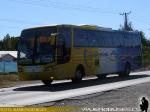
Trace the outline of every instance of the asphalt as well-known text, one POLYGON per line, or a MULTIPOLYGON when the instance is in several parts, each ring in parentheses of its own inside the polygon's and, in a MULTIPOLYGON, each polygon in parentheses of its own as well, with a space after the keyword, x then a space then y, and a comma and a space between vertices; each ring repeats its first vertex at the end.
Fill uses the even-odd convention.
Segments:
MULTIPOLYGON (((98 109, 101 108, 115 108, 113 109, 120 108, 124 108, 135 109, 139 111, 140 109, 139 104, 140 106, 141 101, 140 101, 142 97, 146 97, 149 102, 150 102, 150 82, 147 83, 139 84, 132 86, 122 88, 108 91, 96 93, 90 95, 86 95, 77 97, 70 98, 62 100, 50 102, 34 105, 31 106, 34 107, 32 106, 38 107, 36 106, 41 107, 57 106, 61 107, 59 106, 79 106, 80 108, 80 109, 76 111, 83 112, 82 109, 85 108, 90 108, 91 110, 94 108, 98 109)), ((125 112, 129 112, 127 111, 122 111, 125 112)), ((137 112, 135 111, 134 111, 132 112, 137 112)), ((150 112, 150 110, 148 111, 149 112, 150 112)), ((103 112, 101 111, 100 111, 99 112, 103 112)), ((99 111, 95 111, 97 112, 99 111)))
POLYGON ((73 84, 69 81, 58 81, 54 82, 51 86, 47 87, 45 86, 41 83, 30 84, 22 85, 14 87, 2 89, 0 89, 0 106, 53 106, 61 106, 65 105, 80 106, 85 107, 85 106, 93 108, 96 107, 138 107, 139 105, 139 99, 143 96, 149 97, 150 94, 149 94, 150 71, 146 71, 142 72, 132 73, 130 77, 123 78, 116 76, 110 76, 103 80, 98 79, 94 77, 83 80, 82 82, 77 84, 73 84))

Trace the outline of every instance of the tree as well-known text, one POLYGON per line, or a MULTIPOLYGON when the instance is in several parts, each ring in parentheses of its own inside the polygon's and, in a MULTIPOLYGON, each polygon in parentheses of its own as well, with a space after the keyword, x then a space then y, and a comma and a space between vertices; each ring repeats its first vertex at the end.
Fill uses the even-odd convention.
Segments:
POLYGON ((126 26, 127 27, 120 25, 120 26, 119 30, 128 31, 133 31, 133 27, 132 22, 128 22, 126 26))
POLYGON ((122 25, 124 26, 120 25, 120 30, 127 31, 133 31, 133 27, 131 22, 128 21, 128 15, 131 14, 131 10, 130 12, 126 13, 125 12, 121 14, 120 12, 120 15, 124 16, 124 25, 122 25))
POLYGON ((145 33, 141 31, 140 33, 141 37, 142 46, 143 58, 143 62, 144 66, 146 66, 150 64, 150 52, 149 54, 150 50, 150 40, 146 39, 145 33))
POLYGON ((0 50, 17 50, 18 42, 19 42, 19 38, 15 37, 11 37, 8 33, 6 36, 5 35, 3 40, 0 40, 0 50))
POLYGON ((8 48, 8 42, 10 38, 10 35, 8 34, 5 35, 7 36, 4 36, 3 42, 4 50, 7 50, 8 48))
POLYGON ((150 48, 150 40, 146 39, 145 33, 142 31, 140 31, 141 39, 143 46, 149 46, 150 48))

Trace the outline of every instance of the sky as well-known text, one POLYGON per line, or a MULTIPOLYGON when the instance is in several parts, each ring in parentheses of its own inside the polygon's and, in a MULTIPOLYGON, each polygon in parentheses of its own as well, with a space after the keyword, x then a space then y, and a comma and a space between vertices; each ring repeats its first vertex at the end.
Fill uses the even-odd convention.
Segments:
POLYGON ((120 25, 123 24, 124 18, 123 20, 123 16, 120 15, 120 13, 127 12, 132 12, 128 16, 129 21, 131 21, 134 28, 134 29, 138 30, 143 31, 148 39, 150 39, 150 12, 149 14, 150 9, 149 4, 150 4, 150 0, 1 0, 0 3, 0 39, 4 39, 2 38, 8 33, 12 36, 20 36, 21 31, 26 28, 30 28, 30 27, 46 25, 59 24, 73 24, 77 25, 82 24, 89 24, 112 28, 115 29, 119 29, 120 25))

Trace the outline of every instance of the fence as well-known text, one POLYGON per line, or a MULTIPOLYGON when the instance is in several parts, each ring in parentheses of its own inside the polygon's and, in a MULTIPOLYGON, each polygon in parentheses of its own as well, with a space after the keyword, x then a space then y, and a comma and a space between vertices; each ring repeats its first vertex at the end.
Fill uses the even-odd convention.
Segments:
POLYGON ((18 72, 17 66, 17 62, 13 62, 11 61, 9 62, 4 61, 0 62, 0 73, 7 73, 18 72))

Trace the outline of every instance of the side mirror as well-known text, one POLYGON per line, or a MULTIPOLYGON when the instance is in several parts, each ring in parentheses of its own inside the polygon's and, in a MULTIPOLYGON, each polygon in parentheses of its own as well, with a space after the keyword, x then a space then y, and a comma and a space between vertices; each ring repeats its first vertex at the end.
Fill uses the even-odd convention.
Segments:
POLYGON ((59 34, 54 33, 53 32, 49 38, 49 42, 53 47, 55 45, 56 41, 56 36, 59 34))

